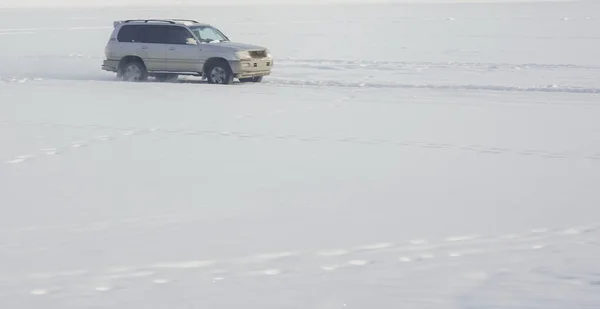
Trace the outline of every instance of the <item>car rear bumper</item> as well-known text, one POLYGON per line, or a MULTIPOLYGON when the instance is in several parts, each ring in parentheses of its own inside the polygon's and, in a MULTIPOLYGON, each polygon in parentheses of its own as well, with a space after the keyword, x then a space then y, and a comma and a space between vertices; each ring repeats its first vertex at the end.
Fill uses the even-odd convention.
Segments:
POLYGON ((257 59, 238 61, 231 61, 229 63, 235 78, 242 78, 262 76, 270 75, 273 64, 273 58, 265 58, 263 59, 257 59))
POLYGON ((118 67, 119 61, 115 60, 104 60, 102 66, 102 70, 108 71, 111 72, 118 72, 118 67))

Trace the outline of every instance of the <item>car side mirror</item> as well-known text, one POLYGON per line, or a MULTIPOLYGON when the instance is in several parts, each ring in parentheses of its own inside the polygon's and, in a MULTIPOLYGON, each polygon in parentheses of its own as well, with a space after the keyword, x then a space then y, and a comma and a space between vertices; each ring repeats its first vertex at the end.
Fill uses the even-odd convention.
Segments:
POLYGON ((187 38, 186 41, 186 45, 198 45, 198 42, 193 38, 187 38))

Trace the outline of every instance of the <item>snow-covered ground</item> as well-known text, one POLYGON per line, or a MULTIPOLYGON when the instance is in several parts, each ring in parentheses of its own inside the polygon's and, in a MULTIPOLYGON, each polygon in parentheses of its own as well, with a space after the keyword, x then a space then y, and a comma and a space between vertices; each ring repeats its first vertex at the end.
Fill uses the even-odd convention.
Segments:
POLYGON ((566 3, 431 4, 216 7, 5 9, 0 12, 0 308, 36 309, 105 308, 319 309, 348 308, 599 308, 600 300, 600 2, 590 1, 566 3), (99 69, 113 20, 141 17, 186 17, 211 22, 236 40, 268 46, 277 59, 275 73, 261 84, 212 86, 190 77, 175 83, 124 83, 99 69))

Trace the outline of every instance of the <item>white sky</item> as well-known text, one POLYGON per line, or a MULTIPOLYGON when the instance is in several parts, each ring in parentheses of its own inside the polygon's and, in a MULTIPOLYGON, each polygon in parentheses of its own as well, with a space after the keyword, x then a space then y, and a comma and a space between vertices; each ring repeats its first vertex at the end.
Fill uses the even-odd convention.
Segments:
MULTIPOLYGON (((0 8, 5 8, 60 7, 91 7, 114 6, 142 6, 146 7, 151 6, 188 5, 238 5, 261 4, 269 4, 273 3, 280 4, 313 3, 325 4, 326 3, 403 3, 407 2, 412 3, 448 3, 471 2, 538 2, 547 0, 0 0, 0 8)), ((557 2, 562 0, 553 0, 557 2)))

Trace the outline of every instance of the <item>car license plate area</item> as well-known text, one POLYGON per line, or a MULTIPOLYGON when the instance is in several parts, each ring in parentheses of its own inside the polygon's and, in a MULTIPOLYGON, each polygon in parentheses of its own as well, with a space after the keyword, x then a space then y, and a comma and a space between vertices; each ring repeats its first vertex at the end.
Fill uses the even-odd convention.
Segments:
POLYGON ((270 67, 270 62, 255 62, 253 65, 255 68, 260 67, 264 68, 266 67, 270 67))
POLYGON ((242 67, 256 69, 266 69, 270 68, 272 64, 271 61, 250 61, 245 63, 244 64, 243 62, 242 67))

